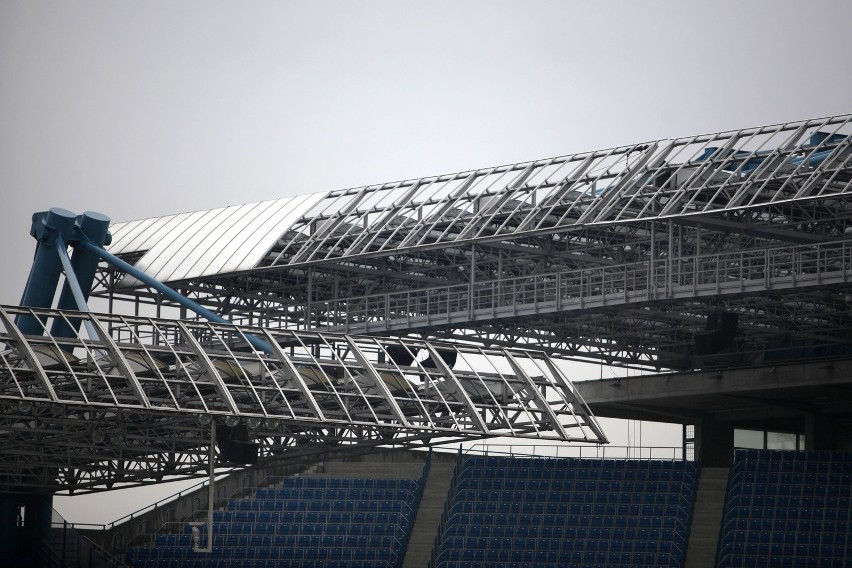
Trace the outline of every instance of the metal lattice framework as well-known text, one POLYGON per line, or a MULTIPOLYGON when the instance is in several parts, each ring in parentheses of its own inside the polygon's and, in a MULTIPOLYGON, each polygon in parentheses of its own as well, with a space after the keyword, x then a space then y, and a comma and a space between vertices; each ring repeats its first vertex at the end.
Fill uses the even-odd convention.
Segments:
MULTIPOLYGON (((540 345, 561 356, 648 368, 696 368, 780 359, 848 354, 852 297, 849 290, 852 201, 852 116, 847 115, 646 143, 550 159, 331 192, 311 199, 311 208, 295 222, 280 226, 280 236, 253 268, 174 280, 171 285, 226 317, 246 324, 285 329, 321 329, 348 333, 437 337, 495 346, 540 345), (717 347, 701 345, 702 337, 719 332, 718 321, 735 316, 735 333, 717 347)), ((171 309, 157 294, 123 279, 105 264, 94 293, 109 300, 111 309, 161 314, 171 309)), ((129 247, 120 254, 131 261, 146 259, 147 249, 129 247)))
POLYGON ((141 482, 159 477, 196 475, 206 470, 211 422, 246 427, 249 439, 259 442, 260 461, 357 450, 372 446, 417 447, 434 442, 471 439, 501 435, 563 441, 605 442, 604 436, 587 407, 563 373, 543 352, 515 349, 488 349, 418 340, 347 336, 342 334, 248 328, 200 322, 4 307, 0 309, 0 442, 0 482, 5 489, 85 489, 141 482), (68 337, 23 335, 13 320, 19 313, 36 317, 48 331, 54 320, 83 321, 87 330, 68 337), (271 347, 270 354, 253 349, 246 338, 260 337, 271 347))
POLYGON ((110 314, 93 316, 47 310, 29 314, 50 329, 52 320, 85 318, 87 331, 69 337, 22 335, 13 320, 19 309, 0 310, 0 403, 3 407, 0 480, 5 487, 86 490, 166 476, 198 475, 206 468, 210 423, 241 423, 260 446, 261 461, 358 450, 380 445, 411 447, 442 441, 501 435, 596 442, 605 440, 581 399, 554 362, 531 346, 562 357, 654 369, 689 369, 850 355, 852 339, 852 115, 638 144, 550 159, 113 225, 113 252, 239 326, 208 324, 104 262, 93 289, 94 306, 110 314), (262 353, 250 336, 271 346, 262 353))

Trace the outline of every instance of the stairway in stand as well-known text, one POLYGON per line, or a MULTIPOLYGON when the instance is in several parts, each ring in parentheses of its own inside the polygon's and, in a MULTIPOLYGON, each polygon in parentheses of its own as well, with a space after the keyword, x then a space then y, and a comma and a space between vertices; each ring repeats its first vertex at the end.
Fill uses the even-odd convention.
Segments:
POLYGON ((433 459, 428 476, 404 561, 403 568, 425 568, 429 564, 438 528, 444 508, 456 461, 454 455, 451 461, 442 461, 433 453, 433 459))
POLYGON ((685 564, 686 568, 711 568, 715 566, 715 556, 723 513, 726 490, 729 472, 728 468, 710 468, 706 467, 701 469, 693 514, 692 523, 685 564))

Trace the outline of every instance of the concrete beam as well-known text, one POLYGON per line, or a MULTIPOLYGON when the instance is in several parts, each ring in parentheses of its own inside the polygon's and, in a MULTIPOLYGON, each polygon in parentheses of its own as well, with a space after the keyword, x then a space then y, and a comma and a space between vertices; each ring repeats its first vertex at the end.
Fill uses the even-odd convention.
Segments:
POLYGON ((816 386, 852 385, 852 359, 782 364, 700 371, 682 372, 579 382, 575 383, 582 396, 590 405, 618 403, 635 404, 685 397, 724 395, 816 386))

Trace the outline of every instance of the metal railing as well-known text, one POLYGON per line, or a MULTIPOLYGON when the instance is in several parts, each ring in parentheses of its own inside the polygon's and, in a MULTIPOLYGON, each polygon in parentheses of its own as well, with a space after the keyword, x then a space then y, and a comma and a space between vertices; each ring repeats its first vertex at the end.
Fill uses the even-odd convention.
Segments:
POLYGON ((852 245, 847 240, 811 245, 775 247, 757 250, 695 255, 624 264, 485 281, 468 284, 434 287, 312 303, 314 316, 307 321, 324 321, 327 330, 366 331, 434 325, 454 321, 466 321, 546 311, 563 311, 644 301, 663 300, 781 288, 791 288, 847 282, 852 268, 852 245))

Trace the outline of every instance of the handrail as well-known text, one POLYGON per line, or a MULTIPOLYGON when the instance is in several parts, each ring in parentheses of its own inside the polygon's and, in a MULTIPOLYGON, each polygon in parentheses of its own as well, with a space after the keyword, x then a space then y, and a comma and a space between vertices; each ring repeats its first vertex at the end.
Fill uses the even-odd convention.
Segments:
POLYGON ((430 447, 421 470, 421 475, 414 497, 415 497, 413 506, 412 513, 406 520, 408 526, 403 533, 403 537, 404 541, 399 548, 399 560, 404 560, 408 553, 408 548, 417 516, 419 512, 426 484, 431 470, 432 457, 433 453, 430 447))
POLYGON ((445 500, 443 509, 434 541, 428 566, 428 568, 436 568, 437 564, 439 545, 441 544, 448 519, 450 510, 457 491, 457 487, 458 477, 462 469, 462 450, 460 446, 457 453, 456 461, 445 500))
POLYGON ((38 565, 41 566, 49 567, 70 568, 68 564, 64 561, 62 557, 51 545, 46 539, 41 539, 38 547, 37 554, 38 565))
MULTIPOLYGON (((722 544, 726 528, 730 521, 728 513, 729 509, 729 499, 731 494, 731 490, 734 485, 734 476, 742 472, 733 472, 734 467, 730 467, 728 480, 726 484, 725 493, 723 500, 723 507, 721 524, 715 550, 714 560, 717 566, 724 551, 722 544)), ((730 453, 729 463, 734 465, 735 449, 734 447, 730 453)))
POLYGON ((655 296, 660 275, 647 273, 650 264, 672 273, 665 278, 670 289, 680 286, 692 287, 755 280, 789 279, 813 274, 817 277, 828 272, 846 272, 852 265, 849 242, 839 240, 815 244, 787 245, 761 249, 688 255, 601 267, 591 267, 511 278, 486 280, 469 283, 349 297, 314 303, 332 314, 331 328, 351 323, 353 314, 361 313, 358 306, 363 304, 366 313, 387 313, 387 319, 421 317, 490 308, 502 298, 510 306, 578 298, 582 304, 584 300, 616 294, 646 293, 655 296), (345 322, 335 322, 335 304, 345 307, 345 322), (488 304, 476 305, 482 293, 491 300, 488 304), (511 297, 504 297, 506 292, 511 292, 511 297))
POLYGON ((95 550, 106 560, 110 563, 109 565, 113 567, 124 568, 130 568, 130 565, 124 562, 105 549, 105 548, 95 542, 84 535, 78 535, 78 537, 86 543, 90 548, 95 550))

